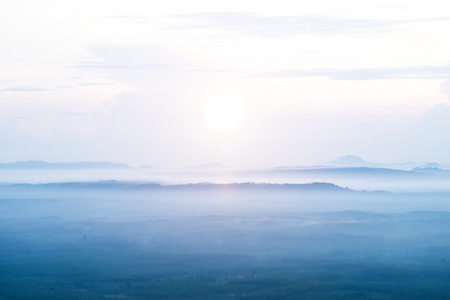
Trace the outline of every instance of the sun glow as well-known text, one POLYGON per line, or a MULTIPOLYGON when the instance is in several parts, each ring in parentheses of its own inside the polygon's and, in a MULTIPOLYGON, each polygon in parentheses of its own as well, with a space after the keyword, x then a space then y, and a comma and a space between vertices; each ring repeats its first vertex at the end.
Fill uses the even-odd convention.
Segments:
POLYGON ((240 102, 235 99, 231 98, 221 97, 223 98, 215 98, 210 100, 206 105, 205 113, 207 122, 211 128, 219 132, 225 133, 230 132, 234 130, 239 126, 242 121, 243 117, 243 108, 240 102))

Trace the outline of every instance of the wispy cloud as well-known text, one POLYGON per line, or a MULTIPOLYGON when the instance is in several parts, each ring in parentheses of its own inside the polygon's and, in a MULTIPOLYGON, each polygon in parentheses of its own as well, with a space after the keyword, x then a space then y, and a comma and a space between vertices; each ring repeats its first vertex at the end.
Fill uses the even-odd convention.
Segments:
POLYGON ((64 112, 60 113, 56 113, 59 115, 70 116, 85 116, 98 115, 103 113, 101 112, 64 112))
POLYGON ((214 13, 205 12, 199 13, 180 15, 175 15, 178 20, 178 24, 171 24, 165 28, 175 30, 209 28, 226 31, 238 32, 251 35, 266 36, 292 36, 302 34, 343 34, 379 31, 398 24, 398 21, 384 20, 358 19, 341 19, 329 16, 323 15, 283 16, 262 16, 256 13, 238 12, 232 12, 214 13))
POLYGON ((73 87, 82 86, 99 86, 112 85, 112 83, 106 83, 96 82, 93 82, 89 83, 84 83, 76 85, 73 87))
POLYGON ((450 65, 446 65, 442 66, 420 66, 391 68, 369 68, 347 69, 297 69, 262 73, 261 76, 268 77, 329 77, 338 80, 367 80, 390 79, 447 79, 450 75, 450 65))
POLYGON ((90 86, 98 86, 111 85, 112 83, 93 82, 89 83, 90 82, 86 83, 83 83, 71 85, 58 85, 51 88, 43 88, 35 86, 18 86, 7 88, 0 89, 0 92, 35 92, 48 91, 52 91, 64 89, 70 89, 79 87, 90 86))
POLYGON ((47 91, 53 90, 55 89, 43 88, 42 88, 34 86, 17 86, 15 87, 0 89, 0 91, 11 91, 26 92, 30 92, 47 91))
MULTIPOLYGON (((166 25, 165 29, 170 30, 212 29, 255 36, 272 37, 287 37, 306 34, 325 35, 348 34, 367 34, 384 33, 396 26, 405 24, 431 22, 446 21, 450 21, 450 17, 446 17, 422 19, 400 20, 370 19, 347 19, 324 15, 275 16, 263 16, 257 13, 245 12, 201 12, 199 13, 176 15, 169 16, 172 21, 166 25)), ((138 16, 121 16, 119 19, 143 22, 146 17, 138 16)))
MULTIPOLYGON (((173 63, 162 64, 164 63, 136 64, 129 63, 115 64, 110 64, 106 62, 84 62, 70 66, 70 68, 76 68, 88 70, 97 69, 115 69, 124 70, 147 71, 181 71, 204 72, 235 73, 245 73, 248 71, 242 70, 232 69, 218 68, 210 67, 201 62, 183 61, 177 61, 173 63)), ((85 85, 92 85, 90 84, 82 84, 85 85)))
POLYGON ((258 70, 252 67, 238 66, 215 65, 214 61, 203 61, 198 58, 194 59, 187 54, 183 56, 173 54, 170 50, 148 47, 135 46, 123 47, 111 46, 102 48, 95 53, 100 53, 101 60, 89 61, 82 61, 69 67, 74 68, 79 68, 88 70, 105 69, 122 71, 151 72, 163 72, 167 71, 182 72, 193 72, 215 74, 228 74, 235 77, 268 77, 278 78, 287 77, 321 77, 330 78, 336 80, 371 80, 394 79, 448 79, 450 76, 450 65, 447 63, 439 65, 393 66, 388 66, 377 68, 363 67, 351 68, 284 68, 276 69, 272 67, 268 70, 258 70))
POLYGON ((74 65, 68 67, 70 68, 91 69, 123 69, 142 70, 165 69, 170 69, 171 67, 170 65, 166 64, 156 64, 158 63, 152 64, 109 64, 101 62, 87 61, 74 65))
MULTIPOLYGON (((109 69, 148 70, 158 71, 159 70, 195 71, 202 72, 229 73, 237 76, 250 77, 326 77, 338 80, 370 80, 393 79, 447 79, 450 75, 450 65, 423 66, 372 68, 323 68, 301 69, 289 69, 276 71, 262 72, 240 69, 209 68, 204 66, 193 64, 176 65, 152 64, 144 64, 140 65, 130 64, 89 63, 71 66, 75 68, 96 69, 104 68, 109 69)), ((101 85, 93 83, 94 84, 81 84, 84 85, 101 85)))
POLYGON ((112 85, 112 83, 98 82, 93 82, 89 83, 83 83, 72 85, 60 85, 56 86, 56 88, 61 89, 69 89, 78 87, 91 86, 99 86, 112 85))

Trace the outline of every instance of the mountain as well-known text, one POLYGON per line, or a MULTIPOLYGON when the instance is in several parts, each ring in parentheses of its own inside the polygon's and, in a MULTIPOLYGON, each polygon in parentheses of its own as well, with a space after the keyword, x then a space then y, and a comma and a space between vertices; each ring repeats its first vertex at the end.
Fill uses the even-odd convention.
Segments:
POLYGON ((223 191, 227 190, 234 191, 303 191, 307 192, 311 191, 320 192, 354 192, 353 190, 330 183, 322 182, 317 182, 302 184, 263 184, 250 182, 244 183, 218 184, 209 183, 191 184, 166 185, 150 182, 138 182, 126 181, 108 180, 106 181, 84 182, 67 182, 36 184, 0 184, 0 190, 61 190, 65 189, 70 190, 109 190, 113 191, 124 190, 141 190, 192 191, 223 191))
POLYGON ((436 174, 428 174, 431 172, 417 172, 420 170, 403 170, 386 168, 360 167, 354 167, 348 166, 346 167, 334 167, 322 168, 300 169, 296 169, 274 170, 270 172, 273 174, 290 174, 298 176, 303 175, 309 178, 313 178, 315 180, 324 180, 328 182, 333 182, 331 178, 352 178, 360 180, 372 178, 393 178, 404 179, 408 178, 412 179, 425 178, 436 174), (315 176, 323 176, 321 177, 313 177, 315 176))
POLYGON ((380 167, 383 165, 374 163, 368 162, 355 155, 346 155, 337 158, 327 163, 329 164, 343 166, 366 167, 380 167))
POLYGON ((417 168, 428 169, 426 168, 431 168, 450 169, 450 165, 441 164, 434 162, 424 163, 420 163, 411 161, 399 163, 376 163, 368 162, 355 155, 346 155, 337 158, 327 163, 329 164, 338 166, 357 167, 364 167, 385 168, 403 170, 410 170, 417 169, 413 171, 418 171, 417 168))
POLYGON ((434 167, 417 167, 411 170, 414 172, 417 172, 431 174, 435 174, 450 175, 450 170, 445 170, 440 168, 434 167))
POLYGON ((54 163, 50 163, 42 161, 18 161, 20 162, 4 163, 0 163, 0 169, 100 169, 131 168, 127 165, 122 163, 102 162, 75 162, 71 163, 65 162, 54 163))

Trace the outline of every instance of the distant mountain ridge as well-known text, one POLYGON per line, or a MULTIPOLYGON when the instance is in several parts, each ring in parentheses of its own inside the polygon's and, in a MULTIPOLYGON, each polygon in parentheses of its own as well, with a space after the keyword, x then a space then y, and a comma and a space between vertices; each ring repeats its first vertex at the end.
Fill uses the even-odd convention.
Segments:
POLYGON ((365 167, 341 166, 343 167, 313 168, 309 169, 305 168, 301 169, 277 169, 270 171, 273 174, 294 174, 299 178, 307 178, 311 180, 320 181, 333 182, 336 178, 340 179, 365 180, 371 180, 375 179, 379 180, 384 179, 419 180, 429 180, 442 178, 442 176, 450 175, 450 171, 437 169, 441 171, 416 168, 412 170, 406 170, 377 167, 365 167))
POLYGON ((344 167, 342 166, 353 167, 360 167, 381 168, 385 168, 403 170, 410 170, 417 171, 420 169, 438 168, 441 169, 450 169, 450 165, 442 164, 434 162, 422 163, 415 162, 411 161, 399 163, 377 163, 369 162, 364 160, 358 156, 354 155, 347 155, 339 157, 335 159, 326 163, 335 166, 344 167))
POLYGON ((337 158, 327 163, 329 164, 342 166, 346 166, 367 167, 381 167, 384 165, 375 163, 368 162, 364 160, 358 156, 354 155, 346 155, 337 158))
POLYGON ((131 167, 126 164, 122 163, 102 162, 65 162, 51 163, 43 161, 17 161, 19 162, 5 163, 0 163, 0 169, 109 169, 118 168, 122 169, 131 167))
POLYGON ((38 183, 40 184, 0 184, 0 189, 4 188, 23 189, 80 189, 78 190, 89 189, 130 190, 224 190, 228 189, 233 190, 286 190, 309 191, 354 191, 331 183, 322 182, 318 182, 299 184, 266 184, 249 182, 245 183, 216 184, 212 183, 198 183, 188 184, 166 185, 162 185, 158 183, 148 182, 132 182, 111 180, 105 181, 81 182, 38 183))

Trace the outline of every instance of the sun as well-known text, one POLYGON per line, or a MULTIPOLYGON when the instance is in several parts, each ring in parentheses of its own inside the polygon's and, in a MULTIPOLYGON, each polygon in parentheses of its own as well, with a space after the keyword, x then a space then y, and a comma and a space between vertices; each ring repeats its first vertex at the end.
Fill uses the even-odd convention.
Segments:
POLYGON ((222 133, 227 133, 237 129, 242 121, 244 113, 243 108, 240 102, 234 98, 226 97, 218 97, 212 99, 208 101, 206 105, 205 112, 206 120, 210 127, 215 130, 222 133))

